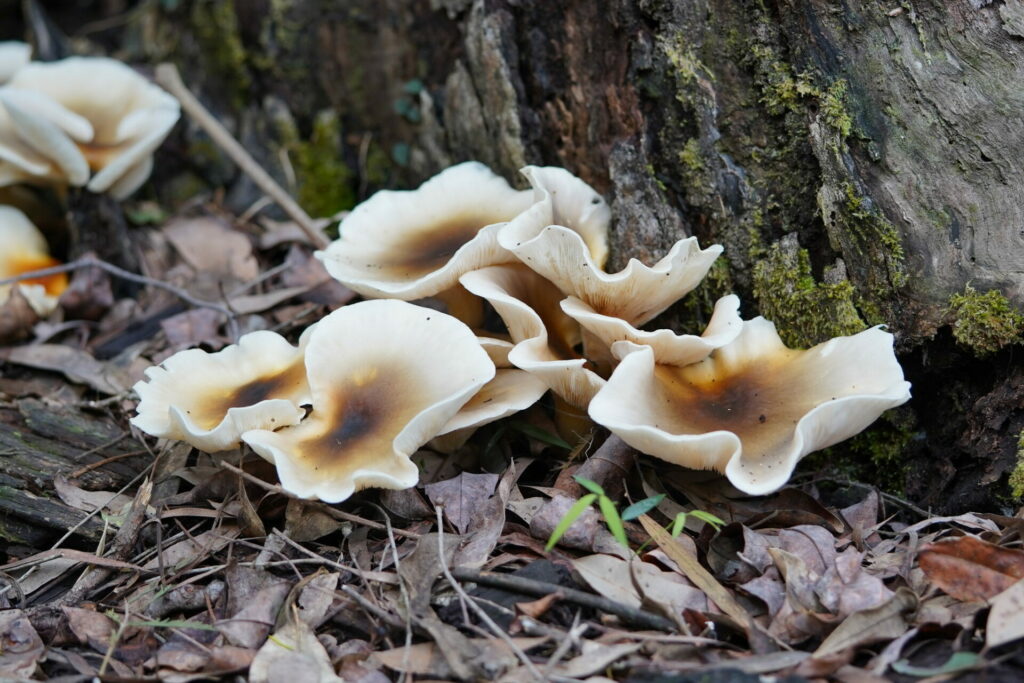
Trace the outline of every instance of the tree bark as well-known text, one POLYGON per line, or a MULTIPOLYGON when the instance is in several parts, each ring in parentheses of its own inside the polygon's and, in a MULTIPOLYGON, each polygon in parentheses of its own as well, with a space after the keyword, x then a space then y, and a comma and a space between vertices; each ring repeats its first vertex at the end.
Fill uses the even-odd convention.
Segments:
MULTIPOLYGON (((678 329, 699 330, 715 299, 732 290, 741 295, 747 317, 760 313, 776 322, 788 343, 805 346, 884 322, 895 334, 916 398, 867 436, 833 453, 922 502, 940 508, 991 507, 1015 462, 1024 416, 1019 386, 1020 320, 1012 315, 1024 305, 1024 102, 1024 4, 1019 0, 879 4, 869 0, 733 0, 563 0, 193 0, 152 4, 136 17, 120 46, 137 60, 174 59, 189 82, 281 180, 322 216, 383 186, 412 186, 451 163, 477 158, 512 180, 524 164, 563 165, 602 192, 614 205, 613 269, 633 258, 652 263, 686 235, 727 247, 705 284, 660 320, 678 329), (986 346, 969 337, 970 323, 1004 327, 1004 334, 986 346), (310 191, 323 168, 355 194, 310 191), (1008 309, 975 306, 968 285, 980 293, 995 289, 1008 309), (982 359, 982 350, 1004 348, 982 359)), ((170 152, 194 167, 202 183, 230 185, 229 203, 244 211, 259 195, 187 125, 170 152)), ((155 185, 169 192, 192 186, 178 181, 155 185)))

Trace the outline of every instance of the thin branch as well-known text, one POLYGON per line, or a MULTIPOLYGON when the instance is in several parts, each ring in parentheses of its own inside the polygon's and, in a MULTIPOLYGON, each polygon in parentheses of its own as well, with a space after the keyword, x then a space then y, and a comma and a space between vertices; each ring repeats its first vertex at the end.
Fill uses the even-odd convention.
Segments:
POLYGON ((445 560, 443 520, 441 507, 435 505, 438 529, 438 560, 445 578, 460 598, 467 604, 494 635, 505 643, 520 661, 535 680, 542 681, 546 680, 522 649, 518 647, 512 639, 466 592, 454 577, 445 560))
POLYGON ((238 329, 234 312, 225 306, 218 303, 199 299, 194 297, 185 290, 165 282, 134 273, 94 257, 87 256, 71 262, 57 266, 27 272, 11 277, 0 279, 0 286, 16 283, 21 281, 54 275, 92 267, 102 270, 113 276, 139 284, 149 286, 167 291, 195 307, 212 309, 226 316, 232 338, 238 339, 238 329))
POLYGON ((458 567, 452 570, 452 574, 459 579, 512 592, 539 597, 556 594, 560 599, 617 616, 627 622, 639 627, 653 630, 674 632, 678 630, 678 626, 667 618, 612 600, 575 589, 523 577, 458 567))
MULTIPOLYGON (((387 531, 389 527, 378 522, 319 503, 312 501, 301 501, 304 503, 315 508, 319 511, 330 516, 343 521, 348 521, 382 531, 387 531)), ((221 461, 220 466, 239 475, 248 481, 270 492, 290 496, 281 486, 267 482, 226 461, 221 461)), ((417 539, 421 538, 421 534, 401 529, 394 529, 393 534, 408 538, 417 539)))
POLYGON ((184 84, 175 65, 164 62, 156 67, 155 78, 158 83, 178 99, 182 107, 192 118, 237 165, 262 190, 299 226, 316 247, 323 249, 329 242, 316 228, 313 220, 283 188, 261 167, 245 149, 199 101, 184 84))

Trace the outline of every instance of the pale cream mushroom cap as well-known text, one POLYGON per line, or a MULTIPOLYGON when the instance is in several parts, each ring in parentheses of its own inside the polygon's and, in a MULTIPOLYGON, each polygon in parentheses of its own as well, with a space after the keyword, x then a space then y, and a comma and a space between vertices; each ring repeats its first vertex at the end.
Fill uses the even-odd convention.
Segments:
POLYGON ((534 404, 548 389, 547 385, 538 378, 525 371, 517 369, 499 369, 492 380, 479 390, 440 431, 439 435, 470 428, 477 428, 524 410, 534 404))
MULTIPOLYGON (((14 276, 59 265, 59 261, 50 256, 48 245, 44 236, 25 214, 15 207, 0 205, 0 279, 14 276)), ((56 308, 59 296, 66 288, 68 280, 65 273, 21 282, 17 286, 37 315, 46 316, 56 308)), ((0 286, 0 303, 6 302, 13 285, 0 286)))
POLYGON ((0 120, 0 158, 7 147, 6 161, 19 167, 23 173, 41 180, 64 180, 74 186, 86 185, 92 192, 108 192, 116 198, 124 198, 145 181, 152 167, 152 155, 178 119, 180 112, 177 100, 119 61, 98 57, 72 57, 57 62, 28 64, 17 72, 0 94, 6 118, 0 120), (21 146, 9 138, 12 128, 21 146), (48 168, 40 173, 39 167, 46 164, 48 168), (25 145, 34 154, 25 154, 25 145))
POLYGON ((419 472, 409 457, 443 428, 495 373, 494 366, 469 328, 451 316, 394 299, 361 302, 341 308, 320 320, 306 348, 306 364, 312 395, 312 413, 298 425, 276 432, 257 430, 244 433, 243 440, 276 467, 283 488, 298 497, 339 503, 365 487, 407 488, 417 484, 419 472))
POLYGON ((704 277, 723 248, 717 244, 702 250, 694 237, 681 240, 674 245, 667 255, 652 266, 647 266, 632 258, 623 270, 616 273, 606 273, 593 258, 581 236, 573 230, 557 225, 548 225, 532 236, 521 235, 516 227, 518 220, 509 224, 499 237, 500 243, 531 268, 558 286, 565 294, 576 297, 601 314, 621 318, 635 327, 646 323, 695 288, 704 277))
MULTIPOLYGON (((522 246, 528 244, 549 226, 556 225, 567 228, 580 236, 592 260, 599 268, 603 268, 609 253, 607 233, 611 218, 611 211, 604 199, 590 186, 563 168, 527 166, 520 171, 529 181, 533 190, 533 204, 508 224, 499 237, 500 244, 505 248, 516 253, 523 261, 528 263, 533 251, 522 246)), ((554 281, 542 270, 537 270, 554 281)))
POLYGON ((562 310, 609 348, 617 342, 627 341, 637 345, 652 346, 659 364, 672 365, 686 365, 703 360, 715 349, 733 341, 742 330, 742 321, 739 312, 739 298, 735 295, 726 295, 716 303, 711 319, 701 335, 675 334, 672 330, 662 329, 651 331, 639 330, 620 318, 600 314, 574 296, 561 302, 562 310))
POLYGON ((340 238, 315 255, 323 261, 329 274, 363 296, 412 300, 435 295, 454 286, 463 273, 492 264, 516 260, 497 244, 497 233, 503 225, 530 206, 530 192, 514 190, 500 177, 478 162, 466 162, 447 169, 411 191, 380 191, 356 207, 340 224, 340 238))
POLYGON ((512 366, 508 359, 508 356, 514 346, 512 342, 502 339, 490 337, 477 337, 478 341, 491 360, 497 368, 511 368, 512 366))
POLYGON ((149 367, 145 373, 147 379, 136 384, 133 388, 141 399, 131 423, 142 431, 154 436, 182 440, 206 452, 228 450, 239 445, 243 433, 253 429, 274 429, 299 423, 306 414, 302 406, 310 403, 312 398, 303 360, 312 327, 304 333, 297 348, 279 335, 269 331, 257 331, 242 336, 237 343, 214 353, 192 348, 175 354, 158 366, 149 367))
POLYGON ((588 361, 573 349, 581 340, 578 324, 563 313, 559 306, 562 296, 558 288, 522 264, 504 264, 466 273, 460 280, 469 291, 489 301, 504 321, 515 345, 507 357, 513 365, 536 376, 567 402, 575 406, 585 406, 604 383, 603 379, 587 367, 588 361))
POLYGON ((437 437, 431 440, 428 446, 442 452, 448 453, 453 452, 466 443, 478 428, 524 410, 535 404, 548 389, 547 385, 537 377, 523 370, 502 368, 497 370, 494 378, 481 388, 440 431, 437 437))
POLYGON ((722 471, 735 487, 755 496, 769 493, 786 484, 799 460, 811 452, 833 445, 860 432, 886 410, 907 402, 911 389, 894 354, 892 335, 876 327, 852 336, 836 338, 807 350, 786 349, 771 322, 757 318, 745 322, 737 340, 716 350, 703 361, 682 368, 657 364, 654 349, 619 341, 613 349, 623 360, 590 405, 590 417, 642 452, 687 467, 722 471))
POLYGON ((23 42, 15 41, 0 41, 0 85, 5 83, 20 69, 30 62, 32 49, 31 46, 23 42))

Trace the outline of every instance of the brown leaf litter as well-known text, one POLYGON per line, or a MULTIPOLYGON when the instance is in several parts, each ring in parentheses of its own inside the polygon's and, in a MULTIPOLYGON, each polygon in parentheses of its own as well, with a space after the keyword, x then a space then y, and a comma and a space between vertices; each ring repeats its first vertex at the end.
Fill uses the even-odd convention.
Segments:
MULTIPOLYGON (((30 341, 0 348, 0 531, 6 541, 0 575, 0 677, 184 681, 242 676, 254 681, 530 680, 651 680, 658 676, 727 676, 849 681, 909 680, 907 670, 940 677, 994 675, 1021 664, 1015 648, 1024 636, 1024 557, 1021 516, 971 514, 935 518, 868 488, 805 483, 759 499, 741 495, 718 477, 655 464, 598 431, 581 441, 573 454, 515 429, 486 428, 455 453, 418 452, 422 483, 417 489, 395 492, 364 491, 340 506, 290 499, 276 484, 272 467, 243 449, 211 456, 141 438, 126 427, 135 400, 128 390, 148 365, 187 345, 218 349, 240 332, 272 328, 290 336, 355 295, 327 280, 300 233, 280 228, 267 240, 257 225, 231 223, 211 209, 141 231, 146 281, 132 299, 107 300, 108 280, 85 270, 76 287, 97 287, 103 304, 91 326, 2 312, 4 338, 30 341), (602 484, 619 509, 647 496, 667 495, 646 515, 624 524, 631 548, 620 546, 596 506, 583 514, 550 553, 543 546, 561 518, 584 493, 569 476, 576 473, 602 484), (677 515, 698 509, 714 514, 727 523, 718 531, 691 515, 678 538, 665 529, 677 515)), ((554 430, 550 412, 542 406, 517 418, 540 432, 554 430)))

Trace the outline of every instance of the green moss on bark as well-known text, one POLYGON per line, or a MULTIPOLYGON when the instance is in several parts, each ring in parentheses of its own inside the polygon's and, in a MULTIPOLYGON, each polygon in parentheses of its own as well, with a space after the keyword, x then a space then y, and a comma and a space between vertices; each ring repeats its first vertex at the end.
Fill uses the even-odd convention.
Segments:
POLYGON ((246 97, 253 83, 247 62, 247 54, 240 36, 238 22, 233 0, 202 0, 193 4, 190 18, 192 27, 202 53, 206 59, 211 60, 208 70, 218 74, 227 90, 234 106, 241 107, 246 104, 246 97))
POLYGON ((784 342, 789 346, 809 347, 833 337, 854 334, 867 327, 854 304, 855 291, 851 283, 835 273, 834 281, 817 282, 812 273, 808 252, 798 247, 794 236, 790 236, 758 256, 753 272, 753 292, 762 315, 775 323, 784 342))
POLYGON ((1024 498, 1024 431, 1023 429, 1018 438, 1018 447, 1016 465, 1009 478, 1009 483, 1012 495, 1016 498, 1020 499, 1024 498))
POLYGON ((291 158, 296 174, 298 202, 313 216, 330 216, 341 210, 350 208, 355 204, 354 173, 341 159, 341 127, 336 113, 328 109, 319 113, 315 119, 312 132, 309 140, 295 143, 291 148, 291 158))
POLYGON ((1011 344, 1020 343, 1024 338, 1024 316, 1014 309, 1006 297, 996 289, 981 294, 968 284, 962 294, 954 294, 949 301, 949 314, 955 319, 951 330, 958 343, 969 348, 978 356, 989 355, 1011 344))

